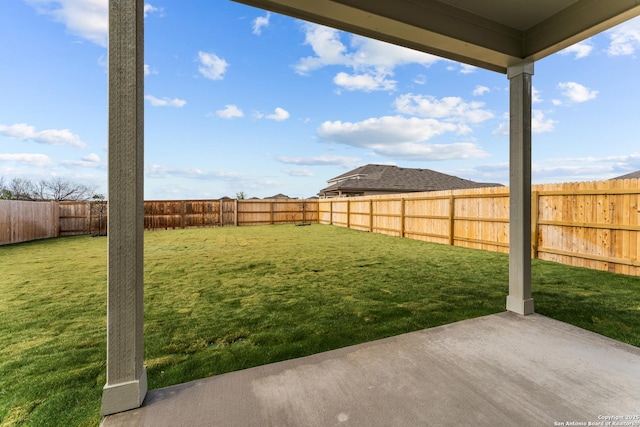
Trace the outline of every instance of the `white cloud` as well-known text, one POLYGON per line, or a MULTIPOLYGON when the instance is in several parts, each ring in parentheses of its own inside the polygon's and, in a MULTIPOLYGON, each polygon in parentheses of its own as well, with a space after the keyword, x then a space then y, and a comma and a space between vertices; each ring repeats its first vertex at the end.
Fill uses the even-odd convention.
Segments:
POLYGON ((509 162, 503 162, 499 163, 486 164, 475 167, 473 169, 469 170, 452 171, 452 174, 460 176, 462 175, 472 180, 486 182, 494 182, 508 184, 509 178, 509 162))
POLYGON ((488 154, 473 143, 427 144, 423 142, 447 132, 458 132, 462 127, 456 124, 444 122, 433 119, 407 118, 400 116, 387 116, 379 118, 372 118, 356 123, 336 121, 332 122, 328 121, 323 123, 318 130, 318 134, 321 139, 351 146, 370 149, 376 154, 396 158, 412 160, 439 160, 483 157, 488 154))
POLYGON ((563 82, 558 84, 558 87, 561 91, 563 96, 571 102, 574 103, 580 103, 588 101, 596 98, 599 91, 591 90, 584 86, 575 82, 563 82))
POLYGON ((340 37, 344 34, 337 30, 315 24, 307 23, 303 26, 305 33, 305 44, 312 48, 314 55, 300 59, 293 69, 299 74, 305 75, 315 70, 329 66, 342 66, 353 70, 351 74, 343 72, 338 73, 334 79, 334 83, 348 90, 394 90, 396 82, 388 78, 394 75, 394 68, 402 65, 415 63, 428 66, 442 59, 422 52, 351 34, 349 46, 345 45, 340 37))
POLYGON ((295 177, 309 177, 314 176, 313 172, 306 168, 296 168, 294 169, 283 169, 282 172, 290 176, 295 177))
POLYGON ((53 163, 47 155, 41 154, 17 153, 0 153, 0 161, 18 163, 41 168, 45 167, 49 167, 53 165, 53 163))
POLYGON ((88 40, 103 47, 107 47, 108 23, 108 2, 104 0, 24 0, 39 13, 52 17, 57 22, 64 24, 70 33, 88 40))
POLYGON ((348 65, 351 59, 345 53, 347 49, 340 39, 340 31, 322 26, 309 23, 304 24, 305 32, 305 43, 311 47, 315 54, 315 56, 303 58, 299 62, 295 67, 295 71, 300 74, 307 74, 312 71, 330 65, 348 65))
POLYGON ((336 85, 350 91, 361 90, 367 92, 379 90, 394 90, 397 82, 393 80, 387 80, 386 75, 380 74, 375 75, 367 74, 358 74, 350 75, 344 72, 340 72, 335 76, 333 80, 336 85))
POLYGON ((490 92, 490 90, 488 87, 480 85, 477 85, 475 89, 473 91, 473 96, 481 96, 485 94, 490 92))
POLYGON ((546 117, 543 111, 539 110, 532 110, 532 133, 539 133, 550 132, 554 131, 554 127, 557 122, 551 119, 546 117))
POLYGON ((458 128, 457 124, 443 122, 432 119, 408 118, 400 116, 385 116, 378 118, 370 118, 357 123, 336 121, 327 121, 322 123, 318 131, 319 136, 323 139, 348 145, 360 147, 369 147, 374 144, 397 144, 405 142, 416 142, 425 141, 446 132, 456 132, 458 128))
POLYGON ((205 77, 212 80, 222 80, 227 69, 229 65, 225 60, 219 57, 214 53, 209 53, 200 51, 198 54, 201 65, 198 69, 201 74, 205 77))
POLYGON ((282 163, 306 166, 338 166, 351 167, 356 164, 360 163, 361 159, 356 157, 329 155, 319 155, 321 156, 305 157, 278 157, 277 160, 282 163))
POLYGON ((206 171, 196 168, 175 168, 156 164, 153 164, 146 167, 145 175, 150 178, 167 178, 178 177, 194 179, 208 179, 229 180, 233 180, 245 178, 244 174, 220 171, 206 171))
POLYGON ((353 35, 350 44, 353 52, 347 56, 350 58, 349 65, 357 69, 363 67, 372 67, 390 74, 398 66, 409 64, 420 64, 424 66, 429 66, 437 62, 442 60, 442 58, 422 52, 372 39, 360 36, 353 35))
POLYGON ((74 134, 69 129, 52 129, 40 131, 36 131, 34 127, 23 123, 18 123, 10 126, 0 125, 0 134, 13 138, 21 140, 30 140, 38 143, 52 145, 69 145, 78 148, 85 148, 86 144, 82 141, 78 135, 74 134))
POLYGON ((492 133, 492 135, 497 137, 502 136, 509 136, 510 128, 508 120, 509 118, 507 113, 507 121, 505 121, 501 122, 498 126, 492 133))
POLYGON ((70 160, 62 161, 61 164, 68 167, 100 167, 102 166, 100 158, 96 153, 92 153, 82 157, 81 160, 70 160))
POLYGON ((256 117, 259 118, 264 118, 280 122, 286 120, 290 117, 290 113, 284 109, 280 107, 276 107, 278 108, 275 108, 274 113, 270 114, 256 113, 256 117))
POLYGON ((635 18, 617 26, 607 32, 610 39, 610 43, 607 50, 608 54, 613 56, 628 55, 634 54, 640 47, 640 17, 635 18))
POLYGON ((427 78, 425 75, 421 74, 414 78, 413 82, 418 85, 423 85, 427 83, 427 78))
POLYGON ((422 117, 443 119, 449 121, 468 123, 479 123, 490 119, 495 116, 492 112, 483 109, 485 103, 479 102, 465 102, 462 98, 456 97, 445 97, 440 99, 430 96, 406 94, 395 99, 395 106, 397 111, 404 114, 415 115, 422 117))
POLYGON ((589 56, 593 50, 593 46, 589 40, 583 41, 568 47, 558 52, 563 55, 575 55, 575 59, 580 59, 589 56))
POLYGON ((640 169, 640 153, 634 153, 627 155, 596 157, 556 158, 547 159, 543 162, 535 163, 532 167, 533 176, 537 182, 553 182, 584 181, 601 180, 608 179, 636 171, 640 169))
POLYGON ((158 72, 154 69, 151 68, 148 64, 144 64, 144 75, 145 77, 150 75, 153 74, 158 74, 158 72))
POLYGON ((474 73, 477 69, 477 67, 471 65, 465 64, 460 64, 460 73, 463 74, 469 74, 474 73))
MULTIPOLYGON (((103 47, 107 47, 108 33, 108 0, 25 0, 25 2, 35 9, 37 13, 49 16, 55 21, 63 24, 71 34, 81 37, 103 47)), ((144 5, 144 14, 145 18, 149 14, 162 14, 163 8, 155 7, 148 3, 144 5)))
POLYGON ((153 197, 187 198, 218 197, 225 194, 231 196, 240 190, 247 191, 262 191, 267 190, 271 192, 275 189, 283 188, 281 182, 263 177, 254 177, 240 173, 217 170, 208 170, 196 168, 190 168, 174 167, 157 164, 152 164, 145 167, 145 178, 149 179, 149 185, 145 185, 146 191, 151 187, 162 188, 162 195, 153 197), (156 180, 170 180, 172 184, 167 187, 166 183, 161 183, 156 180), (188 183, 188 180, 194 180, 203 184, 188 183), (166 189, 168 188, 180 190, 175 192, 166 189), (210 191, 216 191, 212 195, 210 191))
POLYGON ((227 119, 238 118, 243 117, 244 115, 243 111, 235 105, 231 104, 227 104, 224 109, 216 111, 216 116, 227 119))
MULTIPOLYGON (((531 124, 532 128, 532 133, 537 133, 554 132, 556 121, 545 116, 543 111, 534 109, 532 112, 532 120, 531 124)), ((509 115, 507 112, 503 117, 506 121, 501 122, 496 130, 491 133, 495 136, 509 136, 510 129, 509 120, 509 115)))
POLYGON ((155 97, 151 95, 145 95, 145 99, 149 101, 152 106, 157 107, 175 107, 180 108, 186 105, 186 101, 181 99, 175 98, 172 99, 165 97, 161 99, 155 97))
POLYGON ((540 94, 542 93, 535 87, 532 87, 532 103, 539 103, 543 101, 543 99, 540 94))
POLYGON ((436 160, 452 160, 489 157, 489 154, 483 150, 475 143, 463 142, 458 143, 444 144, 431 144, 403 143, 393 146, 380 145, 371 147, 376 154, 383 155, 393 158, 403 160, 423 160, 427 161, 436 160))
POLYGON ((144 15, 145 19, 148 15, 152 14, 157 15, 163 15, 161 14, 165 11, 162 7, 156 7, 148 3, 146 3, 145 2, 143 12, 144 10, 144 15))
POLYGON ((261 17, 257 17, 253 22, 253 34, 257 35, 261 35, 262 29, 267 27, 269 26, 271 14, 268 11, 266 15, 261 17))
MULTIPOLYGON (((589 181, 604 180, 640 170, 640 153, 634 153, 629 155, 599 157, 549 158, 537 161, 532 164, 532 179, 534 184, 556 182, 589 181)), ((500 182, 508 185, 509 179, 509 165, 507 162, 481 165, 469 170, 451 171, 456 175, 463 175, 477 181, 500 182)))

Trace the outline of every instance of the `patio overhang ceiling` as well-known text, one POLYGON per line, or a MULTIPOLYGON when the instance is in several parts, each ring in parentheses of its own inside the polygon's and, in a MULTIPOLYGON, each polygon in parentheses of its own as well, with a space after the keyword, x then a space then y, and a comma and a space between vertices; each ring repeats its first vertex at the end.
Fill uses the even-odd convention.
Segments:
POLYGON ((508 67, 521 63, 524 59, 536 61, 636 16, 640 15, 640 0, 383 0, 234 0, 242 3, 395 44, 502 73, 506 73, 508 67))

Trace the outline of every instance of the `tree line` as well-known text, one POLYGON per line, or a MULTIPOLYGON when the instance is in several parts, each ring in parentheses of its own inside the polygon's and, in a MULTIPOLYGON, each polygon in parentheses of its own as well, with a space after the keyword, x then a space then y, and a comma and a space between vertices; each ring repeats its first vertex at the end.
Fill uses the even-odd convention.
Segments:
POLYGON ((92 199, 103 199, 104 196, 96 194, 97 187, 71 181, 64 178, 56 177, 46 180, 34 181, 23 178, 13 178, 10 182, 0 177, 0 199, 7 200, 40 201, 82 201, 92 199))

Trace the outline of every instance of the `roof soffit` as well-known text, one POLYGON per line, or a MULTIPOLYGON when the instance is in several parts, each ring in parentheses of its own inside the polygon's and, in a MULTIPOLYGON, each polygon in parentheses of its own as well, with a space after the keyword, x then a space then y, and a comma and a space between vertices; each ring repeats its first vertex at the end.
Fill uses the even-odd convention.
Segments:
POLYGON ((523 46, 523 56, 537 60, 549 55, 613 27, 621 23, 640 15, 640 0, 581 0, 574 3, 543 21, 526 30, 525 35, 525 42, 523 46))
POLYGON ((640 0, 511 0, 494 0, 490 2, 481 2, 474 0, 234 0, 250 5, 395 44, 502 73, 525 58, 537 60, 551 54, 640 14, 640 0))

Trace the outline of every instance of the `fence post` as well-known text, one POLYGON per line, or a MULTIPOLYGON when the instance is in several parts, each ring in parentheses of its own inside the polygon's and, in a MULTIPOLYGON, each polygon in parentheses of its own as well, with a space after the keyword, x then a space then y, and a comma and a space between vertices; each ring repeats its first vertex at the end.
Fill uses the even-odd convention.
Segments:
POLYGON ((454 247, 455 241, 454 235, 455 229, 455 197, 452 193, 449 198, 449 245, 454 247))
POLYGON ((55 237, 59 237, 60 235, 60 229, 59 222, 60 212, 59 203, 57 202, 52 202, 52 236, 55 237))
POLYGON ((89 235, 92 234, 92 220, 93 206, 93 202, 89 201, 85 203, 88 204, 87 221, 87 233, 85 233, 89 235))
POLYGON ((369 231, 372 232, 373 232, 374 219, 373 208, 373 201, 371 198, 369 201, 369 231))
POLYGON ((351 203, 349 198, 347 198, 347 210, 346 214, 347 218, 347 228, 350 228, 350 207, 351 203))
POLYGON ((532 191, 531 217, 532 225, 531 237, 532 245, 532 259, 538 259, 539 225, 539 191, 532 191))
POLYGON ((270 201, 270 224, 273 225, 274 223, 274 202, 272 201, 270 201))
POLYGON ((186 207, 185 202, 183 199, 181 202, 181 228, 185 229, 186 213, 186 207))
POLYGON ((405 237, 405 200, 406 199, 402 198, 400 200, 401 204, 400 221, 401 221, 400 228, 400 237, 403 238, 405 237))
POLYGON ((333 200, 330 200, 330 216, 329 221, 330 225, 333 225, 333 200))
POLYGON ((239 201, 240 200, 236 199, 234 205, 234 226, 238 227, 239 207, 239 201))

